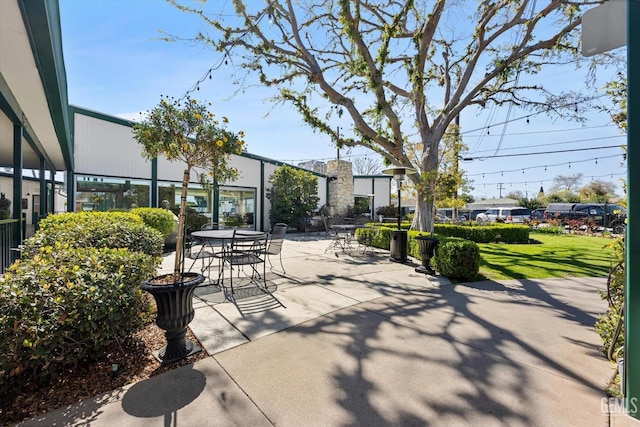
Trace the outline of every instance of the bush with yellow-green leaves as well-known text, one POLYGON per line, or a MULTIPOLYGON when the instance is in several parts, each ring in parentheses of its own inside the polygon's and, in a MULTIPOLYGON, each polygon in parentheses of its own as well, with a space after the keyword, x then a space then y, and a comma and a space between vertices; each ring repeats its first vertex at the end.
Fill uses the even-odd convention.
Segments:
POLYGON ((33 379, 44 380, 55 377, 61 368, 91 358, 115 339, 123 337, 140 329, 149 313, 149 301, 138 285, 153 274, 156 264, 153 256, 124 249, 71 248, 68 244, 40 247, 38 255, 15 262, 0 279, 0 386, 11 381, 20 382, 33 379))
POLYGON ((144 224, 142 218, 137 214, 125 212, 91 212, 73 212, 50 215, 42 219, 39 223, 39 230, 35 235, 24 242, 22 256, 27 258, 37 254, 41 247, 52 246, 57 242, 67 242, 71 247, 120 248, 127 248, 132 251, 141 252, 155 256, 161 256, 164 238, 160 232, 144 224))
POLYGON ((0 279, 0 387, 34 380, 45 381, 56 376, 62 367, 76 364, 94 357, 114 340, 122 338, 139 330, 150 318, 149 298, 140 288, 141 283, 153 276, 159 263, 163 239, 160 232, 143 224, 139 215, 119 212, 90 212, 52 215, 42 220, 40 229, 35 236, 25 241, 21 259, 14 263, 0 279))

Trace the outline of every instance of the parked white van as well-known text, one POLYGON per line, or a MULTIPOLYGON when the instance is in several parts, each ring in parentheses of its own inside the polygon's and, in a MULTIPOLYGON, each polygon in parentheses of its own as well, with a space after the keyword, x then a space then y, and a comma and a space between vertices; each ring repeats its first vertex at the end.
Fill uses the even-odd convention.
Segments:
POLYGON ((498 208, 493 208, 489 209, 484 213, 478 214, 475 221, 482 222, 493 222, 516 223, 528 223, 531 219, 531 210, 523 207, 502 207, 498 208))

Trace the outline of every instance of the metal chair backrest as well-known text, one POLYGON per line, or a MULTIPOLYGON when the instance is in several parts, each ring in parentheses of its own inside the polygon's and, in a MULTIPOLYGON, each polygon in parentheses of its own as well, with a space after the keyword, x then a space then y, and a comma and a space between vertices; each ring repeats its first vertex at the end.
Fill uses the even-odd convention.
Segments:
POLYGON ((227 261, 232 265, 242 265, 264 263, 265 257, 261 255, 266 254, 268 235, 267 233, 244 233, 243 230, 235 229, 232 240, 228 252, 227 261))
POLYGON ((267 250, 267 254, 272 255, 276 255, 280 253, 282 248, 287 229, 287 225, 283 223, 276 223, 273 228, 271 237, 268 244, 267 250))

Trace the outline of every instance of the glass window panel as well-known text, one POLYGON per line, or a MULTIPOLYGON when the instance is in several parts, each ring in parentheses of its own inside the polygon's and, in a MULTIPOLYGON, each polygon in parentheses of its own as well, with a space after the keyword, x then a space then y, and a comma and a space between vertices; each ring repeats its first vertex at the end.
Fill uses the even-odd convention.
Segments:
MULTIPOLYGON (((199 184, 189 184, 187 192, 187 228, 191 231, 199 230, 203 224, 212 222, 213 202, 212 192, 205 189, 199 184)), ((180 200, 182 188, 182 183, 160 182, 158 185, 158 195, 161 207, 166 207, 173 211, 176 216, 179 215, 180 200)))
POLYGON ((90 210, 105 211, 117 209, 118 210, 128 210, 137 207, 150 207, 150 182, 143 180, 136 180, 120 178, 112 178, 92 176, 76 176, 77 189, 76 194, 76 211, 85 211, 90 210))
POLYGON ((256 230, 255 221, 256 190, 251 188, 225 187, 220 187, 219 192, 219 201, 218 220, 220 228, 236 228, 256 230))

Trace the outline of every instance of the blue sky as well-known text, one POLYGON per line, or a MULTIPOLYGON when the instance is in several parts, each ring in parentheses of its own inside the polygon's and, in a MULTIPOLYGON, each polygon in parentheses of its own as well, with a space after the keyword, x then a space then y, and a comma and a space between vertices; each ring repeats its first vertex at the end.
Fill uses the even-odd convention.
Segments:
MULTIPOLYGON (((170 43, 160 40, 162 30, 168 33, 187 37, 204 27, 196 17, 180 12, 162 0, 60 0, 63 45, 70 104, 108 114, 131 119, 156 105, 161 94, 179 98, 195 86, 211 67, 220 64, 220 68, 212 72, 212 78, 202 82, 192 96, 213 103, 212 112, 229 117, 231 129, 244 130, 249 152, 294 164, 310 159, 327 160, 336 157, 336 151, 328 137, 315 132, 303 123, 293 110, 282 106, 272 107, 267 98, 274 93, 265 88, 251 88, 234 95, 238 88, 229 83, 234 70, 232 63, 221 65, 221 54, 204 47, 186 42, 170 43)), ((555 120, 543 115, 527 117, 523 111, 503 109, 485 110, 481 114, 469 113, 461 115, 461 132, 470 152, 466 155, 476 160, 461 162, 475 188, 471 193, 477 198, 492 198, 517 190, 532 196, 543 186, 548 191, 555 176, 584 173, 583 186, 593 178, 612 182, 618 185, 627 168, 620 167, 622 152, 618 148, 597 150, 592 147, 623 145, 626 140, 604 113, 594 112, 588 114, 589 121, 585 125, 555 120), (524 156, 512 154, 575 149, 592 148, 588 151, 524 156), (492 155, 509 157, 478 158, 492 155), (500 124, 508 119, 506 126, 500 124)), ((584 86, 584 71, 566 67, 544 70, 537 78, 546 85, 579 90, 584 86)), ((343 150, 340 157, 377 156, 362 149, 352 149, 350 153, 343 150)), ((214 0, 223 13, 231 13, 231 0, 214 0)), ((348 132, 348 123, 334 123, 348 132)), ((603 83, 612 71, 601 73, 603 83)))

